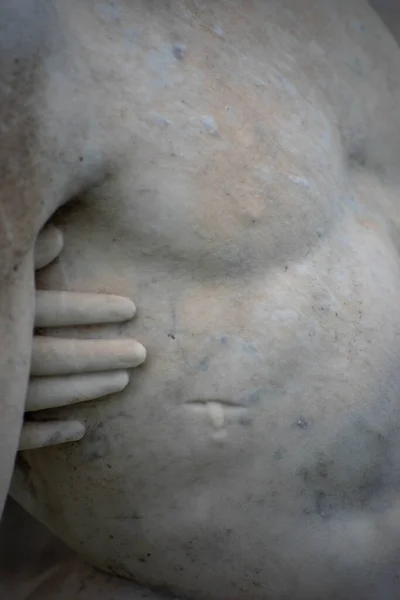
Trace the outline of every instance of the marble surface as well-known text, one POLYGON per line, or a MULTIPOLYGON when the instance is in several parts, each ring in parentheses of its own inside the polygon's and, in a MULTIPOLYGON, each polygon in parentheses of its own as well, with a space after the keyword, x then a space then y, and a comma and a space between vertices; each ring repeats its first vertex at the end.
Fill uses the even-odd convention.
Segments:
MULTIPOLYGON (((53 45, 46 71, 45 101, 37 112, 42 171, 52 193, 41 203, 43 222, 67 199, 75 198, 52 218, 65 235, 65 248, 57 261, 37 278, 38 289, 118 294, 136 301, 137 318, 123 325, 68 329, 69 336, 141 340, 148 352, 148 361, 136 370, 125 390, 113 398, 50 412, 51 419, 69 418, 85 424, 86 436, 75 445, 22 453, 11 491, 26 508, 49 525, 68 545, 101 570, 193 599, 252 598, 388 597, 397 591, 397 484, 400 315, 397 309, 400 285, 398 189, 400 49, 375 14, 362 2, 347 3, 255 2, 247 9, 235 1, 229 11, 224 3, 180 3, 171 7, 123 3, 57 4, 48 18, 63 28, 65 47, 53 45)), ((92 580, 88 570, 67 573, 65 581, 92 580)), ((58 339, 65 337, 65 328, 52 328, 45 332, 58 339)), ((106 576, 89 585, 113 585, 106 576)), ((119 594, 129 589, 120 581, 119 594)))

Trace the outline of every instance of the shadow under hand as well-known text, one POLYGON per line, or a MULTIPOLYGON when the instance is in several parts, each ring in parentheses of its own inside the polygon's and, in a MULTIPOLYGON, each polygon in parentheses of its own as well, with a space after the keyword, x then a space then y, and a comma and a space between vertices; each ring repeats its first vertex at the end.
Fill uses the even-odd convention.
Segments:
POLYGON ((56 565, 73 556, 73 553, 44 526, 32 517, 12 499, 8 498, 0 524, 0 598, 8 598, 12 600, 25 600, 36 587, 56 565))

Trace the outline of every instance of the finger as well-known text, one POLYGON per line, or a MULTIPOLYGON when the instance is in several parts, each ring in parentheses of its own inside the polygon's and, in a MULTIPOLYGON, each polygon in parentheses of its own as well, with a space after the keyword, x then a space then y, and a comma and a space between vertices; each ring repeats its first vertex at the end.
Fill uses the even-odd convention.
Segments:
POLYGON ((60 253, 63 247, 63 237, 61 231, 52 225, 48 225, 40 232, 36 241, 34 255, 34 265, 36 270, 43 268, 52 262, 60 253))
POLYGON ((143 363, 146 357, 146 350, 138 341, 129 339, 115 340, 92 340, 70 339, 36 336, 33 340, 31 371, 31 376, 47 376, 85 373, 133 368, 143 363))
POLYGON ((132 319, 136 311, 134 303, 129 299, 119 296, 106 294, 54 291, 36 291, 35 327, 49 327, 83 325, 120 322, 132 319))
POLYGON ((30 379, 25 410, 30 411, 42 410, 88 401, 121 391, 125 388, 129 381, 129 374, 125 371, 113 371, 109 372, 85 374, 86 375, 70 375, 54 377, 38 377, 30 379))
POLYGON ((78 421, 38 421, 36 422, 28 422, 24 423, 21 434, 19 444, 19 450, 27 450, 40 448, 81 440, 85 433, 85 428, 84 424, 78 421))

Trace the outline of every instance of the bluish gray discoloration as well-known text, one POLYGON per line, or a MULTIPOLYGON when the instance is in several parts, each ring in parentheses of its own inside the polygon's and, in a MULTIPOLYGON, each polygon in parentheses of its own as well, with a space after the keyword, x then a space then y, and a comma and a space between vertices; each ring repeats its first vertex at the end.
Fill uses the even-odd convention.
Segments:
POLYGON ((224 36, 224 32, 222 28, 217 24, 216 24, 213 29, 213 32, 220 37, 222 37, 224 36))
POLYGON ((174 44, 172 48, 172 52, 174 56, 178 61, 182 61, 184 58, 185 51, 186 49, 184 45, 182 44, 174 44))
POLYGON ((201 122, 204 128, 210 135, 217 136, 219 133, 217 124, 213 116, 207 115, 201 117, 201 122))
POLYGON ((99 3, 95 5, 97 10, 101 15, 105 21, 109 22, 113 22, 121 20, 121 14, 120 7, 115 4, 112 0, 111 2, 105 2, 99 3))
POLYGON ((85 435, 82 445, 82 451, 86 462, 90 462, 105 457, 110 451, 110 443, 105 428, 105 424, 102 423, 95 429, 85 435))
POLYGON ((242 347, 245 354, 252 357, 258 357, 258 351, 255 345, 246 342, 244 343, 243 343, 242 347))
POLYGON ((263 388, 252 390, 251 390, 245 394, 245 395, 242 400, 243 404, 246 405, 258 405, 267 394, 267 390, 263 388))
POLYGON ((328 513, 330 506, 328 502, 327 495, 324 491, 320 490, 316 490, 314 494, 315 502, 315 512, 323 518, 327 518, 329 515, 328 513))
POLYGON ((166 129, 171 123, 171 121, 166 117, 160 114, 156 113, 152 113, 151 117, 153 122, 159 127, 162 129, 166 129))
POLYGON ((210 361, 208 355, 201 360, 199 364, 201 372, 202 371, 207 371, 209 367, 209 363, 210 361))
POLYGON ((140 33, 134 28, 130 27, 128 28, 123 28, 122 32, 126 40, 131 43, 136 44, 140 41, 140 33))

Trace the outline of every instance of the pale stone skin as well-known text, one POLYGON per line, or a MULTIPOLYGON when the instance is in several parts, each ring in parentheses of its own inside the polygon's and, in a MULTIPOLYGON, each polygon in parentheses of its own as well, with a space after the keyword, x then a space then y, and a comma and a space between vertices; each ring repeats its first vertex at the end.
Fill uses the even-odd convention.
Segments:
POLYGON ((46 327, 87 326, 100 326, 111 323, 120 324, 132 319, 136 312, 136 307, 130 299, 110 294, 47 290, 35 290, 33 273, 49 266, 57 259, 63 247, 63 235, 58 229, 51 225, 43 228, 37 237, 33 249, 23 261, 23 268, 13 269, 14 279, 6 277, 4 289, 10 288, 14 293, 8 296, 12 303, 3 305, 4 312, 0 323, 3 331, 4 373, 2 391, 9 394, 2 406, 2 441, 4 448, 0 482, 0 515, 8 488, 15 455, 15 440, 19 450, 29 450, 78 441, 83 437, 86 431, 84 422, 66 416, 62 419, 49 419, 46 410, 100 398, 121 391, 129 382, 129 370, 142 364, 146 357, 146 350, 138 341, 119 336, 115 339, 82 339, 66 335, 63 339, 42 334, 40 328, 46 327), (20 329, 14 325, 30 323, 25 345, 20 329), (27 413, 22 424, 22 412, 27 413), (31 345, 32 329, 34 329, 33 343, 31 345), (24 285, 17 286, 20 278, 24 285), (15 294, 15 289, 19 290, 20 296, 15 294))
POLYGON ((22 424, 24 410, 40 410, 49 406, 61 406, 79 398, 83 400, 103 396, 105 391, 121 389, 127 384, 128 374, 118 369, 136 366, 145 359, 145 349, 135 341, 118 339, 104 342, 100 339, 88 346, 78 340, 58 342, 35 338, 32 346, 32 327, 43 325, 43 307, 47 307, 45 321, 62 326, 67 321, 73 325, 124 321, 133 317, 135 307, 131 300, 112 295, 98 293, 81 296, 67 291, 35 292, 34 270, 43 268, 53 261, 62 249, 62 234, 52 227, 42 227, 58 206, 97 178, 100 172, 96 162, 81 169, 75 167, 74 126, 70 120, 63 136, 64 148, 52 145, 53 139, 41 135, 40 114, 47 88, 45 84, 48 61, 57 54, 60 44, 54 20, 54 10, 46 3, 28 0, 17 3, 5 1, 0 6, 1 89, 0 94, 0 161, 1 167, 0 208, 0 335, 2 342, 0 369, 0 385, 2 400, 0 435, 0 515, 8 490, 17 448, 31 448, 80 439, 86 430, 83 423, 66 418, 66 422, 22 424), (32 375, 63 375, 56 379, 41 378, 40 387, 29 384, 29 369, 32 375), (66 390, 64 375, 72 373, 67 361, 79 375, 71 380, 73 385, 66 390), (89 368, 104 373, 88 374, 89 368), (111 344, 113 353, 107 352, 111 344))
POLYGON ((2 344, 0 367, 0 385, 2 400, 0 448, 0 514, 9 484, 19 439, 28 382, 31 347, 31 334, 34 321, 34 307, 33 254, 35 239, 54 209, 93 178, 96 166, 84 173, 75 167, 74 136, 74 119, 69 124, 63 139, 66 143, 62 149, 48 137, 41 139, 38 112, 44 104, 46 74, 43 67, 59 42, 51 10, 44 1, 26 0, 16 3, 11 0, 1 2, 0 37, 1 69, 0 119, 0 173, 1 177, 0 196, 0 337, 2 344))
MULTIPOLYGON (((166 589, 180 597, 236 600, 274 598, 389 598, 398 595, 398 510, 400 311, 399 209, 399 49, 373 11, 364 2, 256 1, 209 2, 53 2, 53 34, 64 46, 50 51, 40 88, 44 102, 36 104, 38 140, 50 150, 39 163, 52 196, 42 213, 47 219, 70 194, 72 183, 97 179, 75 205, 66 206, 54 220, 64 231, 65 248, 58 264, 38 280, 43 289, 111 293, 133 298, 139 309, 135 324, 104 329, 103 335, 137 337, 148 350, 148 361, 136 371, 127 389, 111 399, 69 408, 68 416, 84 421, 88 434, 75 445, 23 453, 13 486, 13 495, 94 566, 151 587, 166 589), (62 23, 63 38, 55 35, 62 23)), ((71 597, 75 577, 88 580, 78 599, 113 585, 114 580, 77 574, 68 577, 60 598, 71 597)), ((128 597, 127 583, 115 583, 115 598, 128 597)), ((91 335, 81 328, 72 335, 91 335)))

